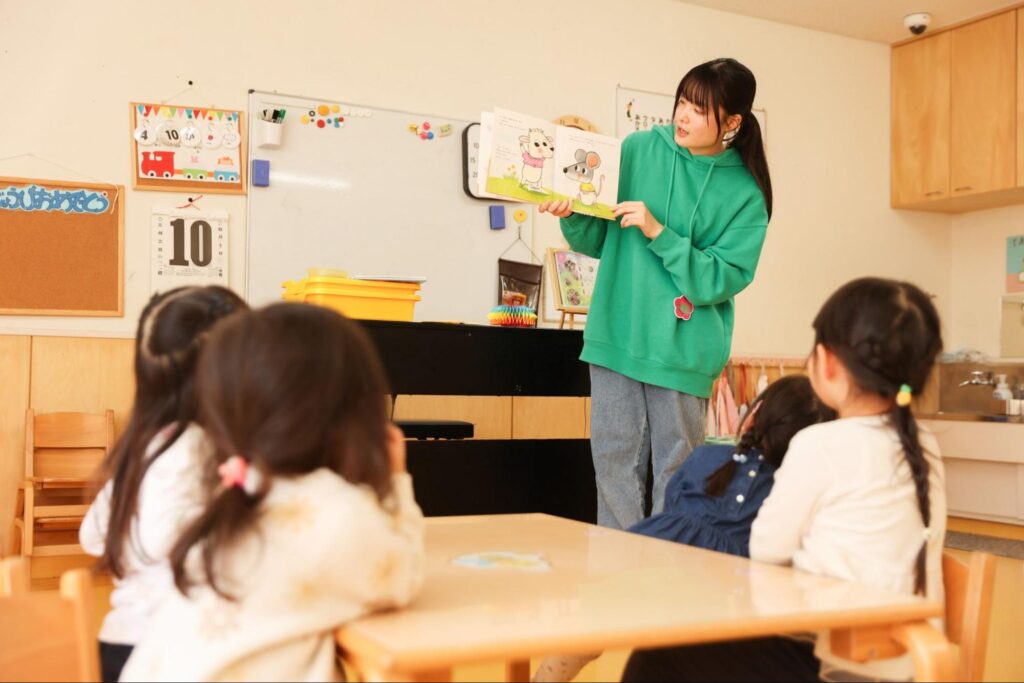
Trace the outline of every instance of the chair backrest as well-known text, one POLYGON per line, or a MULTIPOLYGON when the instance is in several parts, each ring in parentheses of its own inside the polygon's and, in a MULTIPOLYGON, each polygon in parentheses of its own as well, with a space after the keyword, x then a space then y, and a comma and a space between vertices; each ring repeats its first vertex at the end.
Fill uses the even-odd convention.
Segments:
POLYGON ((36 414, 29 408, 26 412, 26 425, 25 476, 70 479, 88 479, 93 477, 114 440, 114 415, 111 409, 102 414, 70 412, 36 414))
POLYGON ((943 571, 946 607, 945 612, 947 638, 960 646, 960 658, 958 680, 967 681, 981 681, 984 669, 990 622, 996 561, 993 555, 975 551, 970 554, 967 562, 961 561, 948 552, 943 554, 943 571))
POLYGON ((28 593, 30 586, 30 567, 28 559, 24 557, 12 557, 0 562, 0 598, 18 594, 28 593))
MULTIPOLYGON (((60 591, 18 592, 0 597, 0 681, 49 681, 60 680, 94 682, 100 678, 97 634, 93 632, 92 585, 89 570, 76 569, 64 573, 61 578, 60 591)), ((10 573, 6 563, 24 562, 24 558, 9 558, 2 561, 4 575, 10 573)))

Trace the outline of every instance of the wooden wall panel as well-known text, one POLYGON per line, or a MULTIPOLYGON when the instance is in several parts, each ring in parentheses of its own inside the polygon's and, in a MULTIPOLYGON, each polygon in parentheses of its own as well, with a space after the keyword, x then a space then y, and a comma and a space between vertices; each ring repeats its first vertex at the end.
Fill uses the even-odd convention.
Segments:
POLYGON ((24 475, 24 434, 25 412, 28 407, 31 358, 31 338, 27 336, 0 336, 0 556, 5 556, 10 552, 15 500, 18 485, 24 475))
POLYGON ((525 397, 515 396, 512 402, 512 439, 579 439, 586 438, 587 429, 586 402, 584 397, 525 397))
POLYGON ((396 402, 394 418, 398 420, 460 420, 474 423, 474 439, 512 439, 512 396, 457 396, 399 395, 396 402))
POLYGON ((134 352, 134 339, 54 337, 34 337, 32 341, 32 357, 30 405, 36 412, 76 411, 100 413, 109 408, 115 411, 115 431, 118 435, 123 431, 133 398, 134 388, 133 362, 134 352))
POLYGON ((585 398, 585 426, 584 437, 589 439, 591 435, 591 422, 592 400, 589 396, 585 398))

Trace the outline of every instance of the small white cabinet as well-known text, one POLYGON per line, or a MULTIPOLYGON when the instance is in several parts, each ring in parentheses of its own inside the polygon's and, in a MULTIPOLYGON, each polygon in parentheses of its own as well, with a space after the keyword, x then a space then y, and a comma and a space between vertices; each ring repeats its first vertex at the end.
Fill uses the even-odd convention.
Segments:
POLYGON ((945 465, 948 508, 950 515, 969 518, 1024 525, 1024 424, 976 422, 943 420, 921 420, 937 438, 945 465))

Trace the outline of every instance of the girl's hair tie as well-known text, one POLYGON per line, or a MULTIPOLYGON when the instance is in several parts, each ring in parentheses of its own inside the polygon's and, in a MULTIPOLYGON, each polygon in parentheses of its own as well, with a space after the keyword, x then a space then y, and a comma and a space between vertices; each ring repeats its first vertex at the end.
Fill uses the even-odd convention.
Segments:
POLYGON ((734 453, 731 458, 736 462, 742 464, 746 464, 748 461, 748 456, 744 454, 738 453, 734 453))
POLYGON ((910 405, 912 398, 912 389, 910 385, 906 384, 902 384, 896 396, 896 404, 901 407, 906 407, 910 405))
POLYGON ((232 455, 224 462, 219 465, 217 471, 221 478, 222 485, 227 489, 235 487, 240 488, 248 495, 253 495, 259 490, 261 479, 258 471, 246 459, 239 455, 232 455))
POLYGON ((935 535, 930 527, 926 527, 923 531, 923 537, 926 542, 930 541, 935 535))

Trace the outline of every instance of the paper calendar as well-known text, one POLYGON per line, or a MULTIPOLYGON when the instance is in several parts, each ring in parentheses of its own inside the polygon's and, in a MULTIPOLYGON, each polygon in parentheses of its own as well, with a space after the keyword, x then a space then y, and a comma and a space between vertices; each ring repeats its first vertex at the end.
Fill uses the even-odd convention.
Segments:
POLYGON ((199 212, 193 208, 183 209, 154 209, 152 215, 152 257, 151 288, 154 293, 186 285, 228 285, 228 216, 226 212, 199 212))

